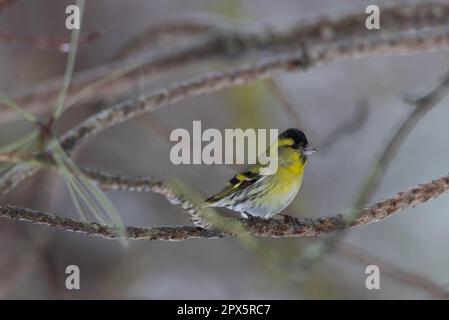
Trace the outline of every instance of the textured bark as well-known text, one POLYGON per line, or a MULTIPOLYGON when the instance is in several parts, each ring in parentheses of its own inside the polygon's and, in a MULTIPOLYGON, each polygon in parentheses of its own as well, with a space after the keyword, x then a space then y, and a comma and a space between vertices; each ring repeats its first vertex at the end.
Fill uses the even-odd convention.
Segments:
MULTIPOLYGON (((413 4, 403 4, 387 8, 382 8, 382 30, 370 31, 364 27, 366 16, 363 11, 336 18, 323 18, 310 24, 298 23, 288 30, 282 32, 268 28, 257 28, 257 31, 233 31, 225 28, 219 31, 215 28, 204 36, 188 44, 172 48, 146 53, 137 58, 122 60, 104 64, 75 74, 68 92, 69 101, 88 86, 109 75, 114 71, 120 70, 120 76, 114 77, 100 85, 96 84, 94 89, 84 91, 82 101, 105 98, 112 99, 119 97, 128 92, 138 84, 139 79, 143 76, 148 77, 192 63, 215 58, 228 57, 235 59, 246 56, 253 52, 261 52, 291 54, 298 51, 304 43, 309 47, 331 48, 342 43, 353 43, 363 47, 365 43, 384 37, 393 36, 400 42, 400 34, 411 31, 421 32, 429 28, 445 27, 449 21, 449 3, 430 2, 413 4)), ((15 95, 14 99, 27 110, 36 114, 41 114, 51 110, 60 90, 62 79, 55 79, 15 95)), ((406 50, 423 50, 436 49, 439 38, 438 32, 432 32, 424 42, 406 50)), ((8 121, 17 116, 8 110, 3 112, 0 121, 8 121)), ((168 29, 160 27, 161 31, 168 29)))
MULTIPOLYGON (((449 175, 406 191, 401 192, 390 198, 372 205, 360 211, 357 219, 348 224, 344 220, 342 215, 338 215, 311 220, 304 220, 286 216, 283 221, 275 219, 266 220, 260 219, 237 219, 245 228, 247 234, 259 237, 315 237, 344 229, 352 229, 382 220, 405 209, 417 206, 444 194, 449 191, 449 175)), ((111 239, 125 237, 130 240, 154 240, 177 241, 198 238, 212 239, 228 236, 237 236, 242 234, 229 234, 219 231, 193 226, 128 227, 124 232, 114 227, 100 224, 83 222, 15 206, 0 206, 0 216, 16 220, 26 221, 62 230, 82 233, 111 239)))

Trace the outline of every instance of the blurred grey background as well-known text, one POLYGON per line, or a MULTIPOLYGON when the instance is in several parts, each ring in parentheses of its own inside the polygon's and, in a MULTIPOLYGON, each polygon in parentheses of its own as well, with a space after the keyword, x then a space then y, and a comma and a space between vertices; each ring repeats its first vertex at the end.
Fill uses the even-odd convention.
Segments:
MULTIPOLYGON (((269 299, 399 299, 432 298, 427 291, 405 284, 381 273, 381 290, 366 290, 365 264, 355 262, 338 253, 327 255, 305 276, 295 280, 291 275, 300 271, 292 263, 282 271, 274 270, 261 255, 248 249, 237 239, 191 240, 183 242, 131 242, 127 249, 114 241, 48 229, 44 227, 0 219, 0 298, 146 298, 269 299), (77 264, 81 271, 81 291, 65 290, 65 266, 77 264)), ((331 147, 310 159, 302 188, 293 206, 297 216, 310 218, 338 213, 347 208, 374 155, 381 149, 387 138, 411 108, 402 102, 403 95, 425 93, 449 68, 449 53, 442 52, 345 61, 314 67, 306 72, 278 75, 275 79, 284 96, 291 102, 311 143, 319 147, 338 126, 355 116, 358 100, 366 101, 369 109, 367 119, 358 130, 337 140, 331 147)), ((95 0, 87 1, 82 32, 103 30, 104 34, 97 40, 80 48, 76 63, 76 70, 86 69, 111 60, 125 42, 151 25, 188 14, 219 14, 232 22, 265 23, 282 28, 302 19, 308 20, 323 14, 339 14, 348 10, 364 12, 365 6, 378 1, 235 0, 231 1, 186 0, 146 1, 95 0)), ((173 165, 168 161, 171 144, 151 127, 155 118, 142 117, 102 133, 83 147, 77 155, 77 163, 112 173, 149 176, 179 180, 205 196, 219 190, 233 172, 218 165, 173 165)), ((443 197, 380 222, 349 232, 344 240, 395 266, 428 278, 442 286, 449 283, 447 244, 449 240, 449 198, 443 197)), ((282 130, 295 125, 282 109, 282 102, 261 83, 204 96, 166 107, 154 113, 161 124, 191 130, 193 120, 201 120, 204 127, 221 129, 242 127, 275 128, 282 130)), ((374 199, 378 200, 449 172, 448 124, 449 114, 448 99, 444 100, 424 118, 402 146, 374 199)), ((67 55, 61 52, 41 50, 24 45, 0 43, 0 91, 8 94, 63 74, 67 55)), ((66 38, 70 35, 64 26, 66 6, 73 1, 19 1, 0 14, 0 31, 6 33, 66 38)), ((127 225, 143 226, 185 224, 190 222, 179 208, 171 205, 158 195, 120 192, 108 193, 127 225)), ((54 185, 51 176, 40 174, 1 199, 2 204, 12 203, 69 217, 78 216, 61 178, 54 185)), ((158 87, 210 71, 234 66, 232 59, 197 64, 150 79, 144 79, 136 92, 158 87)), ((303 247, 316 239, 262 239, 262 243, 272 250, 280 250, 293 261, 303 247)), ((26 125, 21 122, 12 122, 0 126, 0 143, 7 143, 24 132, 26 125)), ((68 128, 90 112, 74 107, 65 117, 68 128)))

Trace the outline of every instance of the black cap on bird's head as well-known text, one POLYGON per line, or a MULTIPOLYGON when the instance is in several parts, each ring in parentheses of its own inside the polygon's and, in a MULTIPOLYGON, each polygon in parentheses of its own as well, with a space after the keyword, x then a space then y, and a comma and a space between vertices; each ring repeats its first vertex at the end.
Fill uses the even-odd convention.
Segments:
POLYGON ((309 155, 314 153, 318 151, 317 150, 313 148, 309 148, 308 145, 308 141, 304 132, 298 129, 294 128, 291 128, 284 131, 284 132, 279 135, 279 140, 284 141, 284 145, 286 145, 292 147, 293 149, 297 149, 302 150, 305 155, 309 155))
POLYGON ((284 131, 284 132, 280 134, 279 138, 283 140, 286 139, 288 142, 288 140, 292 141, 290 143, 293 148, 306 147, 307 147, 308 143, 307 139, 305 135, 301 130, 293 128, 291 128, 284 131))

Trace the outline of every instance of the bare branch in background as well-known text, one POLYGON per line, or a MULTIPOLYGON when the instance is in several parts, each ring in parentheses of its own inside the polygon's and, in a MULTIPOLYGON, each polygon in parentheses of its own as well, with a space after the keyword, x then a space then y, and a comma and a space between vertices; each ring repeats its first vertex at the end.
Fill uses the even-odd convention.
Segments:
MULTIPOLYGON (((62 38, 60 39, 44 37, 34 36, 25 36, 8 33, 0 33, 0 43, 14 44, 18 44, 27 45, 38 49, 45 50, 55 50, 63 52, 67 52, 70 51, 70 40, 62 38)), ((79 41, 79 45, 81 46, 90 44, 100 38, 104 34, 99 31, 94 31, 81 35, 79 41)))
MULTIPOLYGON (((401 38, 400 41, 383 37, 377 41, 371 41, 364 43, 350 43, 322 50, 311 51, 303 45, 302 52, 298 54, 278 57, 261 62, 252 66, 248 66, 227 72, 209 74, 175 85, 168 89, 163 89, 141 95, 137 98, 129 99, 90 117, 63 136, 59 141, 65 150, 70 152, 79 142, 104 130, 145 113, 152 111, 166 105, 204 94, 208 94, 231 87, 250 83, 269 78, 278 72, 283 71, 291 72, 297 70, 303 70, 319 63, 329 62, 340 59, 398 53, 420 51, 426 49, 449 49, 449 34, 434 36, 425 32, 423 33, 415 33, 410 37, 401 38)), ((8 174, 0 178, 0 194, 7 192, 22 181, 15 176, 8 174)), ((28 168, 28 176, 34 174, 33 168, 28 168)))
MULTIPOLYGON (((237 219, 245 228, 247 234, 260 237, 315 237, 334 232, 344 228, 348 230, 363 226, 373 222, 379 221, 408 208, 414 207, 449 192, 449 175, 400 193, 383 201, 374 204, 360 211, 357 219, 347 225, 342 215, 338 215, 312 220, 305 220, 289 217, 283 221, 272 219, 268 220, 258 219, 237 219)), ((123 235, 123 231, 115 227, 94 223, 88 223, 15 206, 0 206, 0 216, 15 220, 26 221, 62 230, 78 232, 90 235, 108 238, 118 238, 123 235)), ((132 240, 162 240, 177 241, 195 238, 219 238, 230 235, 225 233, 194 226, 162 226, 160 227, 126 227, 126 238, 132 240)))
POLYGON ((114 60, 124 59, 143 51, 147 48, 151 48, 167 39, 180 38, 186 37, 190 38, 199 36, 216 31, 225 31, 230 29, 231 23, 224 20, 221 16, 209 14, 206 15, 200 14, 178 17, 168 21, 154 25, 152 25, 145 30, 141 32, 136 36, 125 43, 119 51, 114 57, 114 60))
POLYGON ((440 299, 447 299, 449 296, 449 291, 444 288, 433 281, 422 276, 404 270, 396 266, 386 262, 370 254, 364 250, 356 246, 348 244, 342 244, 336 249, 336 253, 355 262, 361 263, 366 266, 369 265, 377 265, 382 271, 382 273, 400 282, 413 287, 418 288, 430 294, 433 298, 440 299))
MULTIPOLYGON (((360 211, 359 210, 369 202, 385 177, 387 169, 396 156, 400 147, 410 133, 419 121, 449 93, 449 71, 438 84, 428 93, 418 99, 407 99, 408 103, 416 106, 392 134, 385 146, 370 166, 367 174, 363 179, 361 186, 358 188, 348 212, 345 214, 344 219, 347 223, 358 220, 360 211)), ((340 232, 332 235, 319 244, 311 244, 316 247, 308 250, 309 254, 307 258, 303 259, 302 264, 307 268, 317 262, 326 253, 337 247, 338 243, 344 235, 340 232)))
MULTIPOLYGON (((337 19, 324 18, 315 23, 307 24, 299 24, 284 32, 274 31, 270 29, 248 32, 216 32, 181 46, 156 51, 136 58, 105 64, 76 74, 67 95, 70 100, 88 86, 102 79, 101 85, 95 86, 95 90, 85 90, 78 103, 89 99, 118 98, 135 87, 142 75, 146 77, 163 72, 195 62, 202 62, 214 58, 227 57, 240 58, 252 52, 268 51, 272 53, 294 54, 306 44, 310 51, 321 50, 327 52, 328 60, 346 57, 369 56, 376 54, 410 53, 423 51, 447 49, 448 33, 437 29, 446 28, 449 18, 449 4, 425 2, 420 4, 406 5, 382 9, 382 32, 371 33, 360 26, 364 25, 365 15, 360 13, 348 15, 337 19), (344 52, 346 47, 352 48, 351 53, 344 52), (110 77, 115 70, 119 75, 110 77), (133 72, 138 66, 140 72, 133 72), (370 49, 376 51, 369 54, 370 49), (341 50, 335 50, 336 46, 341 50)), ((16 94, 13 98, 30 112, 41 114, 48 112, 54 104, 60 87, 61 79, 56 79, 20 94, 16 94)), ((4 121, 15 119, 17 115, 5 110, 0 119, 4 121)))
POLYGON ((356 209, 364 205, 371 200, 372 197, 382 182, 390 165, 396 156, 402 144, 421 119, 443 99, 449 92, 449 72, 447 72, 439 83, 429 92, 420 98, 407 100, 409 104, 414 105, 414 108, 401 124, 400 124, 386 144, 380 155, 373 163, 371 172, 366 176, 368 177, 364 183, 359 194, 357 195, 354 206, 356 209))
POLYGON ((15 0, 0 0, 0 13, 6 8, 11 5, 15 2, 17 1, 15 0))

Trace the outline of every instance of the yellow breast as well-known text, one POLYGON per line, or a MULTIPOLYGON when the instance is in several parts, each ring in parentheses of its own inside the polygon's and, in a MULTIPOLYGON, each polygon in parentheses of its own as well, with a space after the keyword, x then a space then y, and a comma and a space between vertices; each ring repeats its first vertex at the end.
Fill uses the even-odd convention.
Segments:
POLYGON ((279 195, 287 195, 293 192, 296 193, 301 185, 304 172, 305 162, 302 161, 300 154, 296 151, 289 148, 284 150, 280 150, 278 170, 276 174, 276 185, 272 191, 279 195))

